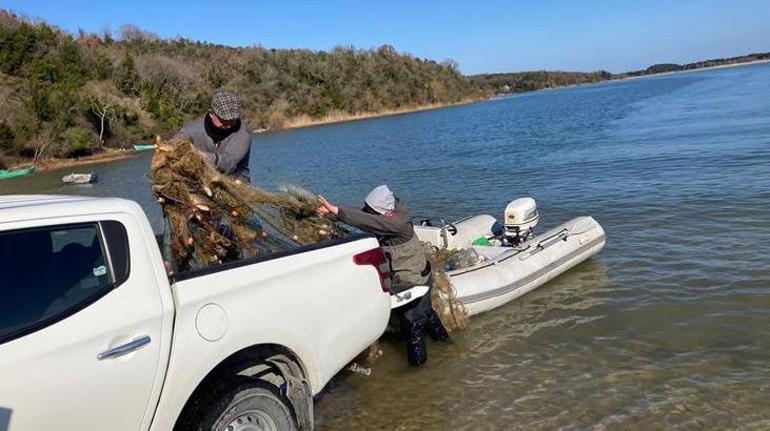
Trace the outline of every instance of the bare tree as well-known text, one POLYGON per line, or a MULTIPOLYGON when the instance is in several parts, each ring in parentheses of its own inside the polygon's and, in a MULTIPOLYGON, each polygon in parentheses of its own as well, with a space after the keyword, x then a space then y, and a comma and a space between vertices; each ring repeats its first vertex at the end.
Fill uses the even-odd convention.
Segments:
POLYGON ((114 38, 114 34, 112 30, 109 25, 105 25, 102 30, 102 39, 105 44, 110 44, 113 42, 114 38))
POLYGON ((120 27, 120 31, 121 39, 126 42, 141 41, 156 41, 160 39, 156 33, 149 31, 144 30, 132 24, 125 24, 120 27))
POLYGON ((111 114, 113 110, 114 105, 102 98, 97 96, 93 96, 89 98, 89 102, 92 112, 96 115, 100 122, 99 133, 99 139, 100 149, 103 149, 105 143, 104 136, 106 121, 111 114))
POLYGON ((6 106, 8 106, 10 98, 12 93, 12 89, 7 87, 3 87, 5 88, 0 88, 0 117, 5 119, 9 117, 6 112, 6 106))
POLYGON ((32 167, 36 167, 39 162, 43 161, 45 157, 45 153, 48 147, 52 144, 54 140, 55 134, 51 129, 46 129, 36 134, 33 140, 34 151, 34 155, 32 163, 32 167))

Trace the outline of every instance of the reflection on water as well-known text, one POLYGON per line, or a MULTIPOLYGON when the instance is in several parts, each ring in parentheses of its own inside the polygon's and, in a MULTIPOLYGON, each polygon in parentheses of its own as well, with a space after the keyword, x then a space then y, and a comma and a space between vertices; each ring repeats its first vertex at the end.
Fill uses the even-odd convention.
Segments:
MULTIPOLYGON (((537 199, 543 230, 580 215, 593 215, 605 228, 608 244, 600 254, 517 301, 472 319, 472 327, 448 347, 431 345, 428 367, 418 371, 408 369, 401 344, 384 343, 385 354, 370 377, 341 374, 315 404, 319 430, 548 429, 770 429, 770 286, 768 210, 770 206, 770 65, 765 64, 534 93, 462 107, 255 136, 252 152, 253 179, 261 185, 301 184, 345 205, 358 205, 372 187, 387 182, 417 214, 452 219, 485 212, 499 217, 510 199, 528 195, 537 199)), ((64 188, 59 171, 0 183, 0 193, 62 193, 124 196, 139 201, 158 228, 159 214, 144 177, 150 159, 143 157, 87 168, 99 174, 101 182, 89 188, 64 188)))

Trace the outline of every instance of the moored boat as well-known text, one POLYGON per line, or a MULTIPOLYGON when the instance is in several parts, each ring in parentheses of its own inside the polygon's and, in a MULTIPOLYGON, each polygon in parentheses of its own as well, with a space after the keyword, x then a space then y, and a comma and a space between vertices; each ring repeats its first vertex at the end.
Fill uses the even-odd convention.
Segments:
POLYGON ((72 173, 67 175, 62 178, 62 182, 66 184, 87 184, 96 182, 98 178, 96 174, 92 173, 72 173))
POLYGON ((456 290, 457 296, 471 316, 493 309, 522 296, 599 252, 605 244, 605 232, 596 220, 589 216, 578 217, 541 234, 534 234, 533 228, 540 218, 532 198, 523 198, 511 202, 506 209, 505 224, 501 224, 491 215, 478 215, 453 223, 437 223, 425 219, 414 228, 419 238, 439 249, 459 249, 454 257, 448 261, 445 270, 456 290))
POLYGON ((0 179, 8 179, 32 174, 34 172, 34 168, 23 168, 25 169, 5 170, 0 170, 0 179))
POLYGON ((156 145, 152 144, 134 144, 133 147, 134 151, 138 152, 154 150, 156 145))

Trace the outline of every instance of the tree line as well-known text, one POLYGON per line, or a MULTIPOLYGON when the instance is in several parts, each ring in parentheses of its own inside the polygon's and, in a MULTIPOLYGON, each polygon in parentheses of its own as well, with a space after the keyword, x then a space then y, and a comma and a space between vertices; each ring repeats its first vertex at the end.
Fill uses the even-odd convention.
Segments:
POLYGON ((0 9, 0 163, 31 157, 39 146, 46 145, 50 156, 76 157, 108 148, 117 148, 150 141, 157 134, 169 134, 191 119, 208 109, 211 94, 218 89, 228 89, 239 96, 245 121, 251 129, 279 129, 294 118, 304 117, 313 119, 378 112, 434 104, 447 104, 480 97, 481 93, 459 71, 456 63, 450 60, 439 62, 402 53, 387 45, 374 49, 359 49, 347 46, 337 47, 327 52, 302 49, 269 49, 258 46, 237 48, 183 39, 166 40, 129 24, 116 32, 70 34, 43 22, 35 22, 0 9))
POLYGON ((45 149, 49 157, 76 157, 113 148, 128 148, 133 144, 150 142, 155 135, 167 135, 208 109, 211 94, 218 89, 228 89, 239 96, 247 126, 252 129, 280 129, 297 119, 335 118, 480 99, 491 95, 522 92, 758 60, 770 59, 770 52, 684 64, 660 63, 643 70, 614 74, 606 71, 586 72, 537 71, 463 76, 453 60, 440 62, 395 51, 389 44, 366 50, 344 45, 324 52, 301 49, 270 49, 258 46, 236 48, 179 38, 166 40, 130 24, 115 32, 71 34, 43 22, 35 22, 0 8, 0 170, 14 162, 31 159, 45 149))
POLYGON ((654 64, 645 69, 614 74, 606 71, 586 72, 538 71, 507 73, 482 74, 470 76, 469 79, 479 90, 494 94, 503 94, 516 93, 591 83, 671 72, 685 71, 717 66, 743 63, 764 60, 770 60, 770 52, 764 53, 754 53, 736 57, 712 59, 685 64, 667 63, 654 64))
POLYGON ((598 82, 612 79, 612 74, 606 71, 590 72, 533 71, 528 72, 481 74, 469 77, 470 81, 478 88, 497 94, 519 93, 537 90, 598 82))

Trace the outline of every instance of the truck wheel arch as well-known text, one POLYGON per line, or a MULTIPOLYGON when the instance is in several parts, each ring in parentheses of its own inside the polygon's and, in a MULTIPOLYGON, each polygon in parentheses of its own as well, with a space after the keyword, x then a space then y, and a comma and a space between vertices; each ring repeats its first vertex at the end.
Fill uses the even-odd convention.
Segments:
POLYGON ((176 422, 174 430, 188 430, 193 428, 206 413, 204 409, 212 398, 220 396, 231 388, 248 381, 258 380, 271 384, 288 400, 300 430, 313 430, 313 403, 312 390, 304 367, 296 354, 285 346, 274 344, 262 344, 248 347, 232 354, 221 362, 208 373, 195 389, 185 404, 176 422))

